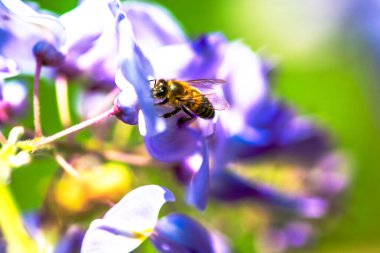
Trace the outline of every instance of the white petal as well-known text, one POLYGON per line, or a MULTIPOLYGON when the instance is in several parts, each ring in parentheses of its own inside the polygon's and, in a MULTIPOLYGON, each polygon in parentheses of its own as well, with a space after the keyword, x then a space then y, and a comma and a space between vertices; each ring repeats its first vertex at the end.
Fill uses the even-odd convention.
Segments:
POLYGON ((85 236, 82 246, 82 252, 116 252, 130 252, 141 244, 151 233, 157 222, 159 212, 163 204, 169 201, 174 201, 175 199, 172 193, 165 188, 155 185, 146 185, 138 188, 130 192, 118 203, 109 210, 105 215, 103 219, 93 221, 85 236))

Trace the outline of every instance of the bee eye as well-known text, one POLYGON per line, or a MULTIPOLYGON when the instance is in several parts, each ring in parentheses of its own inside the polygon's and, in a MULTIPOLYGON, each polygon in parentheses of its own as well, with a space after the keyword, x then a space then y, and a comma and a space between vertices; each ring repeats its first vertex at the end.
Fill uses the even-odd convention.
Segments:
POLYGON ((162 84, 158 85, 153 91, 153 96, 157 98, 161 98, 166 96, 167 90, 166 86, 162 84))

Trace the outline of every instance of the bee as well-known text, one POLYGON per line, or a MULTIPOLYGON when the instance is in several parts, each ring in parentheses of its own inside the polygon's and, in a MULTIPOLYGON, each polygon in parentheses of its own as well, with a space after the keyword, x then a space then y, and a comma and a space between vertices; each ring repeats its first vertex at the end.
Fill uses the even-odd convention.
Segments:
POLYGON ((173 111, 163 114, 161 117, 168 118, 176 114, 182 110, 184 112, 190 117, 186 118, 182 118, 180 124, 194 119, 194 114, 200 118, 209 119, 213 119, 215 115, 215 110, 224 110, 229 106, 226 100, 218 96, 213 89, 215 85, 226 83, 224 80, 216 79, 200 79, 183 81, 174 79, 159 79, 157 80, 151 80, 155 82, 151 92, 154 99, 163 99, 155 105, 168 105, 175 108, 173 111))

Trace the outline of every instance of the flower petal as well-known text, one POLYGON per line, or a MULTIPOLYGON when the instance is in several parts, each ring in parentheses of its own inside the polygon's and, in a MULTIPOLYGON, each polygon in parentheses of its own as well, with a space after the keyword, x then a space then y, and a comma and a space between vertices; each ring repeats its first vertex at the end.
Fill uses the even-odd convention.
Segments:
POLYGON ((199 142, 202 137, 200 133, 192 129, 188 128, 168 127, 165 131, 159 134, 152 136, 147 136, 144 138, 146 147, 152 157, 160 161, 169 162, 177 162, 182 160, 186 157, 194 153, 199 146, 199 142))
MULTIPOLYGON (((96 38, 100 36, 104 31, 106 27, 115 22, 115 17, 113 11, 109 8, 118 2, 114 0, 86 0, 82 1, 80 5, 72 10, 60 16, 59 20, 63 24, 67 31, 67 40, 65 46, 66 50, 71 47, 75 47, 77 45, 85 38, 96 38)), ((92 46, 89 43, 88 46, 92 46)))
MULTIPOLYGON (((145 136, 153 136, 162 132, 165 130, 165 123, 162 118, 158 118, 158 113, 151 95, 151 90, 149 81, 154 75, 152 66, 150 62, 135 42, 132 34, 131 33, 131 25, 129 21, 126 17, 120 16, 119 24, 120 42, 123 46, 120 53, 123 58, 120 68, 123 78, 116 79, 118 87, 122 90, 126 89, 130 86, 132 86, 137 96, 140 109, 141 109, 144 121, 139 123, 143 123, 142 127, 140 126, 141 133, 145 136)), ((120 101, 119 104, 124 104, 127 102, 120 101)))
POLYGON ((0 29, 1 38, 0 39, 0 51, 3 56, 15 60, 22 71, 33 72, 34 70, 34 57, 32 51, 32 49, 38 41, 47 41, 56 48, 60 48, 65 43, 65 30, 61 23, 54 17, 49 15, 39 14, 20 0, 4 0, 0 2, 0 12, 1 16, 0 29))
POLYGON ((249 199, 262 202, 284 210, 287 210, 309 218, 317 218, 322 216, 327 212, 328 204, 324 199, 316 197, 288 196, 277 191, 267 186, 261 185, 251 182, 228 171, 224 170, 212 175, 210 190, 211 195, 219 200, 230 201, 236 201, 244 199, 249 199))
POLYGON ((189 79, 210 78, 216 78, 218 68, 223 60, 225 49, 227 45, 227 40, 222 34, 216 33, 201 36, 198 39, 191 43, 184 43, 160 47, 156 52, 149 56, 157 76, 165 78, 175 78, 187 80, 189 79))
POLYGON ((11 80, 13 81, 7 81, 1 85, 0 81, 0 126, 4 123, 10 123, 9 121, 13 119, 14 117, 22 114, 26 110, 27 106, 27 90, 24 84, 17 81, 11 80))
POLYGON ((193 176, 190 182, 187 192, 187 202, 191 205, 195 206, 200 210, 205 210, 208 201, 209 187, 209 157, 208 148, 206 142, 207 141, 203 141, 202 146, 202 152, 201 150, 203 160, 201 165, 199 169, 193 176))
POLYGON ((60 21, 64 24, 68 32, 67 37, 67 43, 65 44, 66 58, 65 65, 59 70, 68 76, 82 75, 91 80, 91 85, 101 85, 114 86, 114 79, 118 66, 118 59, 117 55, 119 48, 119 43, 117 27, 119 5, 117 0, 85 0, 77 7, 71 11, 66 13, 60 17, 60 21))
POLYGON ((189 253, 193 252, 202 253, 209 253, 213 252, 211 239, 207 230, 200 224, 186 215, 173 213, 159 220, 150 239, 158 250, 161 252, 170 253, 189 253))
POLYGON ((82 246, 82 252, 130 252, 141 244, 151 233, 157 222, 159 211, 163 204, 169 201, 174 201, 175 199, 172 193, 166 188, 155 185, 148 185, 137 188, 129 193, 106 213, 103 219, 99 219, 92 222, 89 229, 86 234, 82 246))
POLYGON ((309 224, 305 222, 299 221, 292 221, 287 224, 278 226, 278 225, 271 228, 266 231, 261 241, 262 247, 266 249, 263 251, 274 252, 286 252, 294 250, 294 248, 299 248, 304 246, 312 242, 312 238, 315 233, 313 227, 309 224))
POLYGON ((232 253, 231 248, 229 240, 224 235, 219 232, 214 230, 215 231, 209 231, 211 237, 213 248, 213 252, 218 253, 232 253))
POLYGON ((1 56, 0 57, 0 81, 1 83, 3 79, 15 76, 19 73, 19 69, 15 61, 11 60, 12 59, 7 59, 1 56))
POLYGON ((63 237, 59 242, 55 249, 54 253, 78 252, 80 250, 84 235, 84 231, 78 227, 74 225, 72 225, 66 232, 66 233, 63 237))
POLYGON ((120 120, 127 124, 136 125, 138 122, 139 107, 139 103, 138 98, 136 92, 133 87, 125 78, 121 71, 119 70, 116 75, 115 81, 122 90, 119 94, 115 100, 115 104, 121 111, 117 116, 120 120))
POLYGON ((131 21, 136 40, 144 52, 149 55, 158 48, 167 45, 185 43, 187 38, 182 29, 178 24, 178 23, 168 10, 157 4, 138 2, 125 2, 122 8, 125 12, 127 16, 131 21))
POLYGON ((229 44, 226 50, 226 54, 218 73, 218 77, 226 80, 228 85, 224 86, 225 95, 231 106, 237 108, 241 113, 245 114, 252 108, 259 104, 262 100, 267 98, 268 93, 265 72, 264 74, 263 64, 257 55, 247 46, 240 42, 235 42, 230 44, 229 44))

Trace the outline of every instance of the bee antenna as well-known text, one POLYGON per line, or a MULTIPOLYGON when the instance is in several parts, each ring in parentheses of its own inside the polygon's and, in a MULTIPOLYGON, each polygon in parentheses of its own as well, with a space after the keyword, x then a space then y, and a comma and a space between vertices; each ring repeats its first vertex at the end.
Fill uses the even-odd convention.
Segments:
POLYGON ((147 81, 151 82, 154 81, 154 85, 156 85, 156 83, 157 79, 151 79, 147 81))

